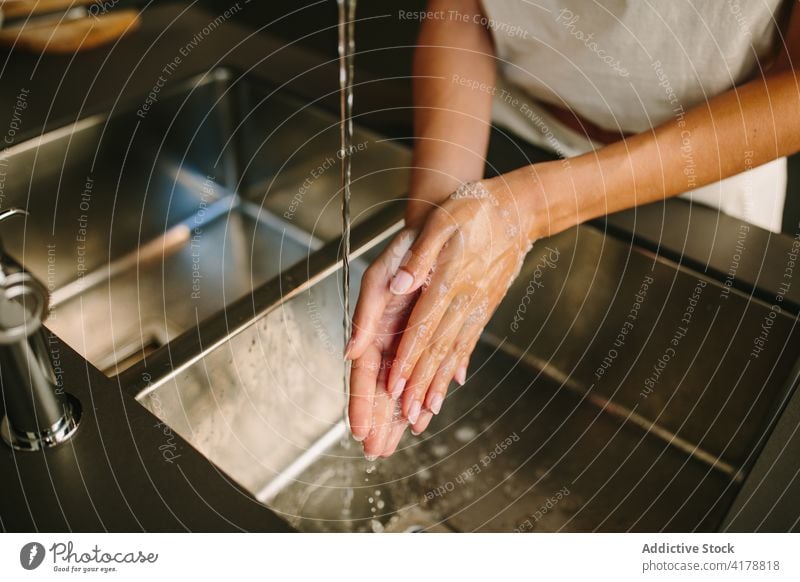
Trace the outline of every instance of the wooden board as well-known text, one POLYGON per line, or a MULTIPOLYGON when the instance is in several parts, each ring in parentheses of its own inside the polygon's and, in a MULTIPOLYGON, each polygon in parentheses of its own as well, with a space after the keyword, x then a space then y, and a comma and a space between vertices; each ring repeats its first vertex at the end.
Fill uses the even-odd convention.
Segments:
POLYGON ((0 7, 6 20, 26 17, 30 15, 42 14, 59 11, 65 11, 74 7, 86 6, 97 3, 101 4, 100 0, 0 0, 0 7))
POLYGON ((68 53, 92 49, 110 42, 139 27, 140 21, 139 13, 135 10, 120 10, 101 15, 59 22, 33 23, 0 29, 0 45, 37 52, 58 53, 68 53))

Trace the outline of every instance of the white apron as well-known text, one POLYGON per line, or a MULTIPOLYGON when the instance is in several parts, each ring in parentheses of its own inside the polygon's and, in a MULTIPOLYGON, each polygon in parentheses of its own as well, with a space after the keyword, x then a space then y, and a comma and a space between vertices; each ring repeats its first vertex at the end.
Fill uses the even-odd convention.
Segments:
MULTIPOLYGON (((528 0, 482 0, 486 23, 492 31, 500 67, 500 78, 494 99, 493 122, 535 144, 565 156, 574 156, 600 146, 560 122, 538 103, 548 103, 573 112, 602 129, 633 134, 651 129, 758 74, 759 60, 766 63, 775 49, 781 0, 528 0)), ((785 157, 724 180, 683 194, 692 201, 706 204, 768 230, 780 232, 786 188, 786 161, 785 157)), ((691 165, 691 156, 684 160, 687 171, 691 165)))

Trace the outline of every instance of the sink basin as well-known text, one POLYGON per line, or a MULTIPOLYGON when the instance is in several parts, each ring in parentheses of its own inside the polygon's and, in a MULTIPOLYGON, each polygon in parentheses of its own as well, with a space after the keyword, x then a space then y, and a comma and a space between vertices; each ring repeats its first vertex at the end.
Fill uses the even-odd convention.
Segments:
MULTIPOLYGON (((113 112, 93 115, 2 152, 9 162, 4 205, 30 209, 31 219, 3 224, 7 251, 46 284, 52 296, 48 327, 94 365, 112 377, 141 362, 148 355, 308 255, 321 242, 338 236, 340 225, 336 184, 339 173, 335 151, 338 131, 335 117, 222 68, 185 81, 170 93, 163 93, 144 115, 139 98, 113 112)), ((355 137, 360 148, 354 162, 357 175, 365 176, 354 188, 356 221, 362 220, 375 210, 375 203, 404 193, 408 151, 361 129, 355 137), (377 160, 391 162, 394 172, 380 171, 377 160), (379 197, 371 193, 378 178, 382 183, 379 197)))
MULTIPOLYGON (((465 387, 452 386, 443 410, 421 437, 406 436, 392 459, 369 463, 348 436, 344 420, 338 186, 336 117, 246 77, 218 70, 189 80, 138 116, 142 97, 113 112, 95 115, 3 151, 9 167, 4 205, 28 208, 31 218, 3 226, 7 251, 49 286, 53 307, 47 326, 261 502, 303 531, 713 531, 719 527, 790 391, 790 372, 800 345, 795 318, 697 272, 616 239, 593 226, 581 226, 537 244, 477 346, 465 387), (766 319, 771 321, 769 340, 757 357, 747 357, 766 319)), ((408 150, 363 128, 356 128, 352 305, 366 264, 400 227, 401 205, 388 201, 404 194, 410 158, 408 150)))
MULTIPOLYGON (((333 244, 320 249, 313 257, 328 256, 328 266, 307 270, 309 277, 286 296, 274 296, 270 307, 222 343, 139 393, 140 402, 190 442, 253 495, 303 531, 714 531, 724 517, 788 389, 791 361, 800 341, 791 316, 776 317, 769 352, 747 363, 740 355, 770 309, 686 269, 610 238, 586 225, 538 243, 478 345, 466 386, 452 389, 442 412, 419 439, 406 435, 394 457, 371 464, 362 457, 359 446, 349 440, 342 417, 341 304, 333 244), (676 346, 670 343, 681 327, 685 329, 676 346), (623 325, 635 313, 632 329, 623 325)), ((373 232, 355 231, 354 249, 376 248, 397 228, 396 215, 386 214, 369 221, 373 232)), ((367 262, 357 261, 353 272, 356 286, 367 262)))

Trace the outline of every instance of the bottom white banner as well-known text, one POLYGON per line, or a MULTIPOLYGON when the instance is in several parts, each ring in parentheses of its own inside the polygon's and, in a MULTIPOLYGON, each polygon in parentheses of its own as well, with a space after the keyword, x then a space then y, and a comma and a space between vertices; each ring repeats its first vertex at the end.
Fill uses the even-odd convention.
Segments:
POLYGON ((406 580, 415 577, 447 576, 449 580, 534 579, 550 578, 573 580, 578 576, 615 580, 800 580, 800 537, 796 534, 390 534, 386 535, 357 534, 1 534, 0 539, 0 580, 100 579, 105 580, 157 580, 196 574, 206 581, 216 576, 230 582, 257 579, 340 580, 406 580))

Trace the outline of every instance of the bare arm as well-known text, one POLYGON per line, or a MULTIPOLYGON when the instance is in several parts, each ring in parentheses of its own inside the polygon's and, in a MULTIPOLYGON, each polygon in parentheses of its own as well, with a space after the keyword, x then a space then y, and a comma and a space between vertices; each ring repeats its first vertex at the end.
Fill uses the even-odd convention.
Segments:
POLYGON ((621 140, 598 151, 570 160, 571 172, 553 171, 548 167, 529 166, 508 174, 506 179, 513 190, 518 183, 521 191, 535 192, 532 197, 534 211, 549 218, 531 225, 531 238, 537 238, 555 233, 595 217, 670 197, 719 180, 800 150, 800 82, 794 70, 800 57, 800 10, 794 9, 785 38, 786 46, 770 70, 747 83, 688 111, 683 119, 672 120, 652 130, 621 140), (532 172, 541 183, 541 188, 530 189, 532 172))
POLYGON ((414 160, 410 189, 411 199, 407 207, 406 221, 409 226, 419 226, 426 215, 441 202, 463 182, 477 180, 482 177, 491 121, 491 89, 495 81, 494 51, 489 31, 470 17, 481 12, 478 0, 430 0, 427 10, 444 18, 425 20, 422 25, 413 64, 414 128, 415 137, 414 160), (479 91, 458 83, 461 79, 483 84, 490 90, 479 91), (453 18, 454 13, 470 18, 453 18))

